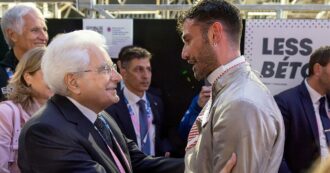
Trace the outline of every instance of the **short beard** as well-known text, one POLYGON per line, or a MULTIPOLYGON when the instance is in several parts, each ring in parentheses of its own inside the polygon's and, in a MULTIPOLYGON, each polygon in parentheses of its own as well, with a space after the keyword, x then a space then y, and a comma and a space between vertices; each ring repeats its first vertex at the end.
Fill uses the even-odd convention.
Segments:
POLYGON ((203 60, 203 64, 205 65, 204 69, 202 69, 199 73, 198 75, 194 70, 194 77, 199 81, 206 78, 213 70, 217 68, 217 63, 216 56, 208 40, 205 40, 203 48, 201 50, 199 55, 198 56, 203 60))

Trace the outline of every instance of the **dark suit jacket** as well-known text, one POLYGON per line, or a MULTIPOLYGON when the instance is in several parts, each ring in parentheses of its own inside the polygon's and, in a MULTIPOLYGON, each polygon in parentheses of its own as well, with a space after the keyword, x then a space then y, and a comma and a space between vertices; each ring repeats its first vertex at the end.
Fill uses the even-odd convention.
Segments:
MULTIPOLYGON (((119 172, 105 143, 103 142, 101 137, 92 124, 66 97, 55 95, 37 112, 35 116, 28 121, 23 128, 19 140, 18 163, 22 173, 72 173, 76 172, 82 173, 86 172, 90 173, 94 172, 101 173, 115 173, 119 172)), ((127 139, 121 132, 119 128, 111 117, 105 117, 109 124, 118 142, 125 154, 131 164, 130 166, 134 172, 183 172, 184 166, 183 161, 179 160, 164 158, 154 158, 145 156, 138 148, 136 144, 131 140, 127 139)), ((123 165, 127 170, 129 166, 123 165)))
POLYGON ((285 142, 284 156, 279 172, 282 173, 299 173, 307 171, 311 167, 313 163, 320 155, 320 150, 319 135, 318 130, 313 104, 304 81, 300 85, 285 91, 275 96, 275 99, 280 109, 284 119, 286 135, 285 142))
MULTIPOLYGON (((155 136, 155 155, 158 156, 163 156, 165 152, 170 151, 171 147, 168 141, 165 136, 166 136, 164 130, 164 109, 163 104, 160 98, 147 92, 146 95, 148 100, 149 100, 151 108, 153 115, 153 123, 155 126, 156 133, 155 136)), ((134 140, 136 144, 137 143, 137 139, 132 121, 131 120, 127 105, 124 100, 123 90, 118 91, 118 96, 120 97, 120 101, 118 103, 114 104, 104 110, 109 114, 110 114, 117 123, 121 130, 126 136, 128 138, 134 140)))
POLYGON ((12 75, 15 71, 15 69, 18 63, 18 61, 13 51, 13 49, 12 49, 8 51, 5 56, 0 62, 0 101, 6 100, 5 96, 2 92, 1 88, 6 87, 8 83, 9 77, 7 71, 8 70, 12 72, 12 75))

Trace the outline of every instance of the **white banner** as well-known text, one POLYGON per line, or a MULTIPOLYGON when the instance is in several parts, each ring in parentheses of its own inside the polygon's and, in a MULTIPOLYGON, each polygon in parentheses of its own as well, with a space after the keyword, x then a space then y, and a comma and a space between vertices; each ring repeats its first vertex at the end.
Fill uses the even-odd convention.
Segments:
POLYGON ((83 19, 83 27, 84 29, 93 30, 98 32, 104 36, 105 36, 107 41, 108 47, 108 51, 110 55, 111 58, 118 58, 118 54, 121 48, 128 45, 132 45, 133 43, 133 20, 131 19, 83 19))
POLYGON ((253 68, 259 72, 263 76, 262 80, 274 95, 282 91, 295 86, 301 83, 308 73, 308 63, 311 53, 316 49, 322 46, 330 45, 330 20, 246 20, 245 35, 244 53, 253 68))

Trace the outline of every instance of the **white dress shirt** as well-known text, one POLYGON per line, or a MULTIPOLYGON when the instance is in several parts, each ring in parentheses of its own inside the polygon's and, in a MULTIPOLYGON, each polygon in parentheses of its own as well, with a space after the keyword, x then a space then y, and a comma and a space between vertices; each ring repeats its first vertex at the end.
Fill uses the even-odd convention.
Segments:
MULTIPOLYGON (((133 93, 126 88, 128 87, 124 87, 123 92, 124 96, 127 100, 129 105, 132 108, 134 115, 130 115, 131 117, 132 124, 133 124, 137 140, 138 145, 141 151, 141 140, 140 131, 138 130, 140 126, 139 117, 139 106, 137 103, 138 101, 142 99, 147 103, 147 99, 146 94, 145 92, 143 96, 141 98, 133 93), (134 119, 136 120, 134 124, 134 119), (136 116, 137 117, 132 117, 132 116, 136 116)), ((151 124, 148 130, 148 133, 150 141, 150 154, 154 156, 155 154, 155 126, 153 123, 151 123, 151 124)), ((151 122, 152 122, 153 122, 153 115, 151 110, 151 122)))
MULTIPOLYGON (((319 100, 322 96, 309 85, 306 79, 304 81, 310 96, 312 101, 315 114, 317 123, 318 131, 319 135, 320 147, 320 153, 322 160, 325 160, 329 155, 329 149, 328 149, 326 137, 324 133, 324 130, 320 116, 319 110, 319 106, 320 104, 319 100)), ((326 106, 326 109, 328 113, 328 106, 326 106)), ((328 104, 324 104, 327 105, 329 105, 328 104)), ((327 103, 327 99, 326 102, 327 103)), ((329 114, 328 115, 329 117, 329 114)))

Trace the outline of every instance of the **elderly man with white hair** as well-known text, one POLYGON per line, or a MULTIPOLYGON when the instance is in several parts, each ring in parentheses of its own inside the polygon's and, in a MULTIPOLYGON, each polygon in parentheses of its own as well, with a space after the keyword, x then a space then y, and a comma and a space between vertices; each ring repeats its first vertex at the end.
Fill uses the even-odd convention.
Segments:
POLYGON ((18 164, 23 173, 27 172, 32 173, 36 172, 45 173, 70 173, 74 172, 85 173, 111 173, 152 172, 167 172, 176 173, 183 172, 184 166, 182 159, 167 158, 155 158, 147 156, 141 152, 133 141, 126 138, 121 132, 115 121, 102 110, 107 107, 119 101, 116 91, 117 84, 122 79, 120 75, 116 70, 116 66, 111 60, 106 49, 105 38, 96 32, 85 30, 81 30, 57 36, 49 45, 43 57, 41 66, 44 76, 46 82, 55 94, 35 116, 27 122, 23 128, 19 139, 18 164))
POLYGON ((45 23, 45 20, 40 10, 35 7, 31 6, 23 5, 17 5, 5 12, 1 20, 1 26, 2 32, 7 43, 10 49, 5 56, 0 62, 0 101, 4 100, 4 96, 8 91, 6 87, 8 83, 8 79, 10 79, 14 73, 19 60, 21 59, 24 53, 33 48, 38 47, 43 47, 47 45, 48 39, 47 27, 45 23))

